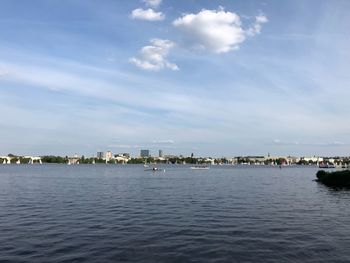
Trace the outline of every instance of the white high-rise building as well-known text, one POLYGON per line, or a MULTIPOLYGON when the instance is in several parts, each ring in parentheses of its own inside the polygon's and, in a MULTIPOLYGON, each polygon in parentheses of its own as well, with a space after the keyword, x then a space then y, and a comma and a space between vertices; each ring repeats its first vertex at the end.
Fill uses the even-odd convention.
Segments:
POLYGON ((105 157, 107 161, 108 159, 108 161, 113 158, 113 153, 111 151, 107 151, 105 157))

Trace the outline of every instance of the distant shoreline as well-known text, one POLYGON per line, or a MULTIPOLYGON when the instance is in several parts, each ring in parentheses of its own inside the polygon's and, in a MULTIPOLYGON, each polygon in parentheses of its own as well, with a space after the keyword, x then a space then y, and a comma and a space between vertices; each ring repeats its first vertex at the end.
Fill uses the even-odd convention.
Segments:
POLYGON ((149 165, 172 164, 188 164, 195 165, 199 164, 212 165, 224 165, 267 166, 281 166, 279 167, 300 165, 309 166, 331 167, 340 168, 346 168, 350 166, 350 157, 304 157, 282 156, 249 156, 227 157, 216 158, 210 157, 198 157, 170 156, 153 157, 149 156, 145 157, 132 157, 128 154, 113 155, 111 152, 108 156, 106 155, 100 158, 92 157, 78 156, 76 155, 72 157, 66 156, 55 156, 51 155, 45 156, 20 156, 9 154, 6 156, 0 156, 0 164, 37 164, 49 163, 74 165, 81 164, 145 164, 149 165))

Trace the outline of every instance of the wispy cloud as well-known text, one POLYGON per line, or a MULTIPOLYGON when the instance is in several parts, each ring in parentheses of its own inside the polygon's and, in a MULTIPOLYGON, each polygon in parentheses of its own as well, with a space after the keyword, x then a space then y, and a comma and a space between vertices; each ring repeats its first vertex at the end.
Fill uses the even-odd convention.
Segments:
POLYGON ((158 71, 167 68, 173 70, 179 70, 178 66, 174 63, 168 62, 167 57, 169 52, 175 45, 175 43, 169 40, 159 39, 153 39, 149 41, 152 45, 143 47, 139 53, 139 55, 136 59, 135 57, 130 59, 131 63, 145 70, 158 71))
MULTIPOLYGON (((26 62, 0 62, 0 67, 7 70, 6 81, 21 86, 36 89, 48 90, 55 93, 94 99, 97 103, 108 103, 112 102, 114 106, 123 107, 123 113, 138 114, 143 117, 149 111, 153 113, 155 111, 182 114, 188 113, 195 114, 204 112, 199 108, 202 107, 197 95, 193 96, 185 93, 173 84, 160 80, 155 80, 143 77, 137 74, 130 74, 108 70, 103 68, 99 68, 63 60, 46 58, 45 66, 41 66, 40 63, 30 62, 30 58, 26 58, 26 62), (123 88, 128 85, 128 89, 123 88)), ((40 61, 45 60, 39 56, 40 61)))
POLYGON ((131 144, 113 144, 106 146, 109 148, 114 148, 129 149, 137 149, 144 148, 144 146, 143 145, 131 144))
POLYGON ((289 145, 300 146, 312 146, 325 147, 344 146, 349 145, 345 143, 337 141, 329 142, 308 142, 290 141, 282 141, 278 139, 274 139, 276 140, 273 140, 273 144, 278 145, 285 146, 289 145))
MULTIPOLYGON (((316 131, 320 138, 327 138, 328 134, 347 133, 349 128, 342 115, 324 122, 322 115, 318 116, 314 114, 315 109, 308 109, 310 103, 296 105, 294 100, 289 101, 281 100, 279 95, 269 93, 269 103, 256 98, 264 97, 265 89, 245 89, 251 100, 247 101, 239 97, 228 94, 224 97, 220 96, 197 93, 190 94, 186 86, 182 87, 159 79, 154 84, 152 80, 135 75, 125 76, 115 72, 83 65, 70 64, 56 60, 52 66, 47 62, 45 67, 26 63, 16 65, 8 63, 0 63, 0 67, 5 68, 7 72, 6 81, 13 82, 25 87, 45 89, 55 93, 66 94, 70 97, 90 98, 100 105, 113 103, 114 112, 107 109, 99 111, 94 110, 84 113, 84 119, 92 119, 103 120, 103 124, 96 124, 92 130, 98 130, 102 127, 108 127, 109 130, 127 137, 133 134, 139 138, 143 136, 149 141, 156 137, 164 138, 165 134, 176 141, 183 140, 189 141, 198 140, 223 140, 230 139, 231 134, 240 134, 244 137, 254 138, 254 132, 248 132, 253 124, 261 129, 263 133, 289 133, 298 136, 314 135, 316 131), (284 108, 283 114, 278 110, 284 108), (181 132, 186 128, 186 133, 181 132), (250 103, 254 100, 254 106, 250 103), (307 125, 312 122, 313 126, 307 125), (116 121, 117 125, 113 125, 116 121), (156 121, 157 125, 153 125, 156 121)), ((91 129, 91 122, 87 125, 79 125, 85 129, 91 129)), ((221 88, 225 92, 229 91, 229 87, 222 84, 221 88)))
POLYGON ((153 140, 152 143, 155 144, 174 144, 175 143, 174 140, 168 139, 166 140, 153 140))
POLYGON ((5 70, 5 68, 0 67, 0 78, 5 76, 9 73, 5 70))
POLYGON ((256 34, 260 34, 261 32, 262 24, 267 23, 268 21, 267 17, 264 15, 260 15, 255 17, 255 22, 253 26, 251 27, 246 31, 247 35, 251 36, 255 36, 256 34))
POLYGON ((157 12, 152 9, 145 9, 139 8, 134 10, 133 10, 131 14, 131 18, 135 19, 151 21, 161 21, 165 19, 165 15, 161 12, 157 12))

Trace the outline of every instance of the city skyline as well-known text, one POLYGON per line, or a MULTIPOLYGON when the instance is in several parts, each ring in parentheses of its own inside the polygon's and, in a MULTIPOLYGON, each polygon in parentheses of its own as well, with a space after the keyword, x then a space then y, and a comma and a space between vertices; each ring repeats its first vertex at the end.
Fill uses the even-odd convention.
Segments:
POLYGON ((349 97, 350 40, 348 34, 350 1, 344 1, 244 1, 169 1, 165 0, 125 1, 23 1, 5 0, 0 2, 0 108, 2 115, 0 122, 0 153, 71 155, 75 153, 90 155, 98 151, 129 152, 135 155, 143 147, 155 153, 162 148, 164 153, 207 156, 265 155, 269 152, 276 155, 316 156, 350 156, 349 97))

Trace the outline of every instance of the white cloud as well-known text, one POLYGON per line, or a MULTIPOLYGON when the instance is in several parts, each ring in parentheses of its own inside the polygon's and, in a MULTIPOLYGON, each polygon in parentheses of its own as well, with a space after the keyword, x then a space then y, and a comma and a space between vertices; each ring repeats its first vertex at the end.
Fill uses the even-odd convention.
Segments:
POLYGON ((121 144, 112 144, 107 146, 109 147, 107 148, 118 148, 131 149, 135 149, 142 148, 145 146, 141 145, 137 145, 121 144))
POLYGON ((221 8, 218 10, 203 10, 196 14, 187 14, 173 21, 173 25, 185 32, 193 46, 200 49, 217 53, 223 53, 238 48, 238 45, 245 40, 245 33, 241 26, 240 18, 237 14, 230 12, 226 12, 221 8))
POLYGON ((266 16, 262 15, 256 17, 256 21, 259 23, 264 23, 268 22, 268 20, 266 16))
POLYGON ((273 142, 273 144, 280 145, 286 145, 305 146, 312 146, 327 147, 344 146, 349 145, 345 143, 337 141, 325 142, 308 142, 290 141, 282 141, 278 139, 274 139, 273 142))
POLYGON ((267 18, 264 16, 260 16, 256 17, 256 22, 253 29, 248 29, 247 31, 243 29, 240 16, 232 12, 226 11, 221 7, 217 10, 203 10, 196 14, 186 14, 173 21, 173 26, 180 29, 185 33, 192 47, 202 50, 217 53, 225 53, 239 48, 239 44, 245 41, 247 35, 253 35, 259 33, 261 29, 261 24, 267 22, 267 18), (249 34, 249 30, 253 31, 249 34))
POLYGON ((175 143, 174 140, 169 139, 167 140, 153 140, 152 143, 155 144, 174 144, 175 143))
POLYGON ((0 67, 0 77, 2 77, 8 75, 8 72, 4 69, 0 67))
POLYGON ((143 0, 144 3, 146 3, 146 5, 156 8, 162 3, 162 0, 143 0))
POLYGON ((255 34, 260 34, 261 30, 261 25, 268 22, 268 21, 267 17, 263 15, 260 15, 255 17, 255 24, 247 30, 247 35, 252 36, 257 35, 255 34))
POLYGON ((131 16, 133 19, 137 19, 151 21, 160 21, 165 19, 165 15, 161 12, 156 12, 152 9, 143 9, 139 8, 132 11, 131 16))
POLYGON ((170 49, 174 47, 175 43, 169 40, 157 39, 153 39, 150 41, 152 45, 147 46, 143 47, 139 53, 138 58, 130 58, 130 62, 139 67, 146 70, 157 71, 162 70, 160 69, 168 68, 172 70, 177 70, 179 69, 177 65, 168 61, 166 58, 168 54, 170 49))

